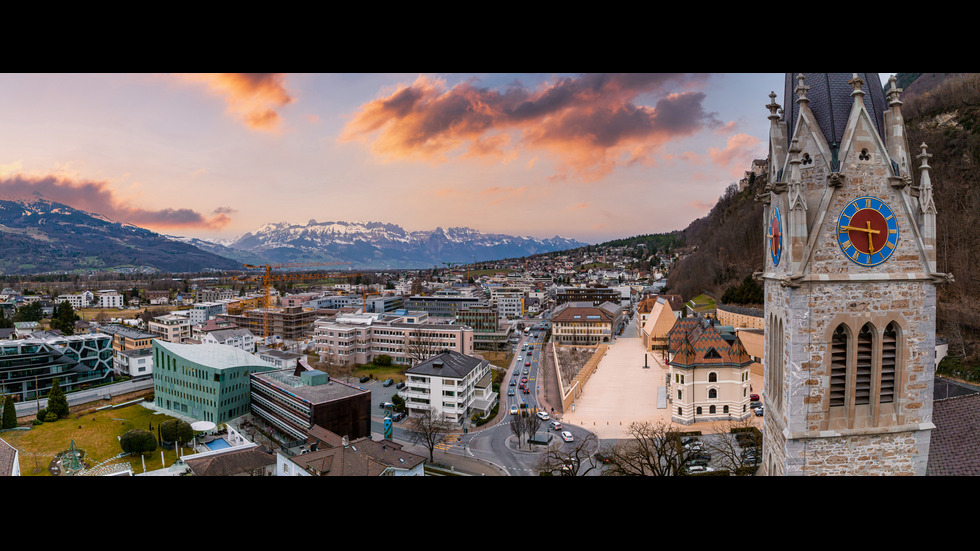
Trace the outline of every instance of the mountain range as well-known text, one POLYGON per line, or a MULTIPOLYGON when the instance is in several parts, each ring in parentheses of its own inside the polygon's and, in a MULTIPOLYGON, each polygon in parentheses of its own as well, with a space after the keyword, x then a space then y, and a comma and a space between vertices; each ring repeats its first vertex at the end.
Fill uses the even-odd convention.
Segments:
POLYGON ((159 234, 131 224, 116 222, 101 215, 80 210, 38 196, 28 199, 0 200, 0 274, 24 274, 102 271, 189 272, 234 269, 241 266, 233 260, 204 251, 191 245, 167 239, 159 234))
POLYGON ((578 247, 587 244, 557 236, 546 239, 485 233, 462 227, 409 232, 397 225, 377 222, 318 222, 312 219, 307 225, 295 225, 284 222, 267 224, 233 241, 220 243, 194 238, 164 235, 131 224, 117 222, 100 215, 35 196, 29 199, 0 199, 0 274, 25 274, 99 271, 188 272, 238 269, 243 263, 346 262, 352 268, 426 268, 451 263, 459 263, 515 257, 578 247))

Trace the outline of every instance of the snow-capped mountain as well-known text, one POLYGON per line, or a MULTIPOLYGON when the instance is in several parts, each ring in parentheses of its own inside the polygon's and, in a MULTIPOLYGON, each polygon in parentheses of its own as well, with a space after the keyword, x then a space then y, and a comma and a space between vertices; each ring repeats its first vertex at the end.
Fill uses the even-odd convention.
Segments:
POLYGON ((437 228, 433 230, 409 232, 397 225, 378 222, 319 222, 311 220, 305 225, 296 225, 285 222, 265 224, 253 232, 247 233, 229 246, 263 256, 271 262, 351 262, 353 267, 423 268, 440 265, 445 262, 459 263, 517 257, 584 246, 582 242, 557 236, 543 239, 533 237, 483 233, 477 230, 465 227, 437 228))
POLYGON ((150 271, 191 272, 232 269, 241 266, 232 260, 204 251, 187 244, 175 242, 149 230, 131 224, 114 221, 103 215, 84 211, 37 196, 30 199, 16 199, 0 200, 0 273, 19 274, 54 272, 117 271, 150 271))

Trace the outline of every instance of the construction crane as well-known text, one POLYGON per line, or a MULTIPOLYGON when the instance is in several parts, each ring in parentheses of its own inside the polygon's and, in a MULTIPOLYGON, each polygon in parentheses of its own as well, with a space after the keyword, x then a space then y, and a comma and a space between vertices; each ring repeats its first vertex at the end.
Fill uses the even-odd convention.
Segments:
POLYGON ((366 299, 368 296, 379 295, 382 293, 378 292, 369 292, 365 289, 362 293, 362 312, 367 313, 367 306, 366 299))
POLYGON ((256 265, 242 264, 247 269, 264 269, 264 274, 238 276, 234 279, 241 281, 261 281, 263 289, 263 295, 261 300, 263 319, 263 339, 266 343, 269 336, 269 326, 268 313, 271 306, 270 286, 274 281, 287 281, 355 277, 362 274, 291 273, 273 273, 272 269, 352 264, 351 262, 309 262, 307 263, 293 263, 256 265))

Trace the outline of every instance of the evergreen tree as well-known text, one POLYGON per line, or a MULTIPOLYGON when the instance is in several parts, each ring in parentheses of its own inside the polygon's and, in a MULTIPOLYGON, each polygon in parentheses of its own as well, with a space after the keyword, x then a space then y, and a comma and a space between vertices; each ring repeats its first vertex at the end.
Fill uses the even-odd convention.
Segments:
POLYGON ((6 308, 0 308, 0 328, 10 328, 14 327, 14 321, 11 319, 6 317, 6 308))
POLYGON ((80 319, 69 302, 65 301, 58 304, 56 308, 50 324, 52 329, 57 329, 66 335, 73 335, 75 328, 75 322, 80 319))
POLYGON ((12 395, 7 395, 4 402, 2 420, 2 424, 0 424, 0 428, 7 429, 13 428, 17 426, 17 418, 14 401, 12 395))
POLYGON ((67 417, 69 413, 69 407, 66 396, 61 388, 57 378, 55 378, 52 383, 52 387, 48 395, 48 403, 47 407, 48 411, 54 413, 59 418, 67 417))

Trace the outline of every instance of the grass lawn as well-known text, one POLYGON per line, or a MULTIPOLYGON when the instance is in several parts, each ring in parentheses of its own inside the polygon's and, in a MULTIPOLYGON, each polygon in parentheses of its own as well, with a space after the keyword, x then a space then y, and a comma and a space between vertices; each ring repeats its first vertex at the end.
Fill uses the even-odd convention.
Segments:
POLYGON ((353 376, 354 380, 356 380, 363 376, 369 376, 373 374, 375 380, 383 381, 389 378, 393 379, 395 383, 406 381, 406 377, 403 372, 406 367, 399 365, 393 365, 386 367, 375 366, 372 364, 366 364, 356 369, 353 376))
POLYGON ((99 313, 103 313, 108 318, 120 318, 130 319, 138 317, 146 308, 141 308, 134 310, 110 308, 84 308, 75 311, 82 319, 87 321, 94 320, 99 313))
MULTIPOLYGON (((156 437, 158 425, 172 417, 147 409, 138 403, 118 409, 109 409, 83 415, 77 420, 73 414, 56 422, 35 426, 29 431, 12 430, 0 433, 0 438, 20 451, 20 467, 22 476, 49 476, 48 467, 55 455, 68 449, 73 439, 77 448, 85 452, 83 460, 91 467, 122 452, 118 437, 135 428, 150 430, 156 437)), ((156 451, 145 454, 146 471, 162 469, 161 450, 168 467, 177 459, 176 450, 167 450, 158 447, 156 451)), ((139 456, 128 456, 115 462, 128 462, 135 474, 143 473, 143 463, 139 456)), ((184 447, 182 454, 194 453, 190 448, 184 447)))
POLYGON ((710 310, 715 308, 715 301, 710 297, 704 294, 702 294, 692 299, 691 302, 693 305, 695 310, 698 311, 710 310))

